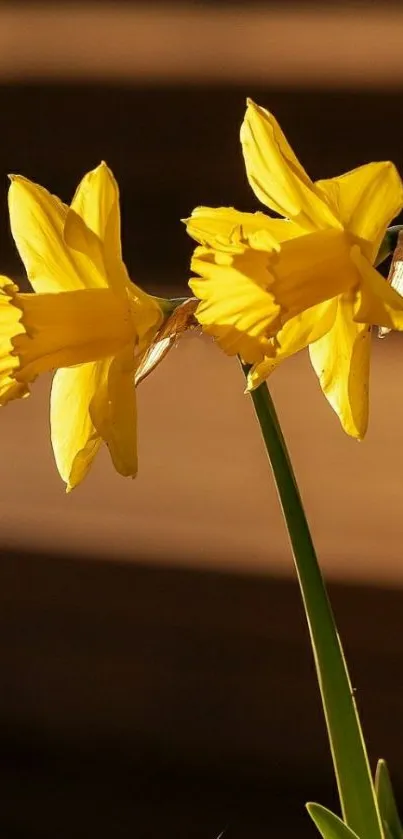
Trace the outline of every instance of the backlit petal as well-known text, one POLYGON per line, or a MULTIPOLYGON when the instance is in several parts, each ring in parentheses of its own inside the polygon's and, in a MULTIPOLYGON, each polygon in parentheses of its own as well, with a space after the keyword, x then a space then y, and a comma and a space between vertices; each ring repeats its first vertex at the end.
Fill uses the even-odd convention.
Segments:
POLYGON ((118 356, 112 359, 105 359, 102 363, 102 369, 101 382, 92 401, 90 410, 93 423, 96 429, 107 445, 115 468, 121 475, 134 477, 137 473, 137 415, 133 357, 130 347, 118 356))
POLYGON ((326 198, 317 193, 313 184, 292 150, 275 118, 266 110, 249 101, 241 131, 241 141, 249 183, 260 201, 274 211, 295 221, 306 230, 323 229, 330 226, 340 227, 340 223, 326 202, 326 198))
POLYGON ((359 322, 403 331, 403 298, 382 276, 368 261, 361 253, 358 247, 354 247, 352 253, 352 257, 361 275, 361 281, 355 296, 354 307, 354 319, 359 322))
POLYGON ((107 272, 107 268, 105 263, 103 246, 99 238, 86 224, 82 217, 69 207, 65 220, 63 235, 66 248, 70 251, 74 253, 75 258, 86 260, 87 268, 83 282, 88 287, 94 287, 103 288, 109 285, 107 272))
POLYGON ((90 405, 100 381, 102 370, 102 362, 86 363, 70 369, 61 369, 56 372, 53 380, 50 405, 51 437, 57 468, 69 491, 79 484, 86 475, 99 448, 101 439, 95 429, 90 416, 90 405))
POLYGON ((309 347, 311 361, 320 383, 323 392, 338 416, 345 431, 355 438, 362 439, 366 433, 368 421, 368 400, 371 336, 371 331, 367 324, 359 324, 354 321, 351 301, 341 296, 338 302, 338 308, 333 326, 323 337, 309 347))
POLYGON ((241 252, 246 242, 250 247, 260 250, 271 250, 276 248, 278 243, 302 234, 306 231, 295 223, 285 219, 273 219, 261 212, 251 213, 243 213, 231 208, 220 208, 198 207, 193 210, 191 217, 185 220, 188 234, 201 244, 223 250, 228 249, 233 252, 238 248, 241 252))
POLYGON ((276 338, 273 342, 273 355, 254 365, 248 374, 248 390, 255 389, 277 368, 280 362, 300 351, 326 334, 331 328, 334 322, 337 311, 337 299, 333 299, 313 307, 303 312, 299 315, 289 320, 277 334, 276 338))
POLYGON ((119 191, 118 185, 111 171, 103 161, 98 167, 85 175, 78 188, 71 205, 71 209, 81 217, 90 231, 94 233, 101 243, 104 265, 109 284, 116 292, 125 293, 125 287, 129 282, 126 268, 122 260, 119 191))
POLYGON ((331 203, 346 230, 368 243, 366 248, 362 245, 370 262, 374 262, 386 230, 391 221, 400 211, 403 205, 403 185, 395 166, 390 162, 378 162, 365 165, 343 175, 326 181, 317 181, 316 186, 331 203))
POLYGON ((104 161, 99 166, 85 175, 78 187, 70 206, 83 220, 88 228, 103 242, 107 241, 108 245, 113 248, 117 256, 121 257, 120 215, 119 200, 119 191, 117 183, 111 171, 104 161))
POLYGON ((197 323, 194 317, 197 306, 197 301, 194 297, 185 300, 175 308, 171 315, 166 319, 151 341, 143 354, 136 368, 135 379, 136 386, 148 376, 163 359, 181 336, 189 329, 194 329, 197 323))
POLYGON ((95 287, 99 285, 99 276, 90 259, 86 256, 68 248, 64 240, 64 227, 68 208, 56 197, 52 195, 44 188, 20 176, 13 176, 8 195, 11 230, 29 279, 36 292, 55 292, 75 290, 88 287, 95 287))

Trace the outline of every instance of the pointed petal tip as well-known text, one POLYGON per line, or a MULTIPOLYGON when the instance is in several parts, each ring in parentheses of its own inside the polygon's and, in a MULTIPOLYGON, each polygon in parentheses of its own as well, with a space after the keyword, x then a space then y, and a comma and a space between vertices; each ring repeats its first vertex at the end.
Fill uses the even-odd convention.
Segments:
POLYGON ((179 220, 184 224, 188 224, 194 220, 194 218, 206 211, 211 211, 210 208, 207 208, 203 205, 199 205, 195 207, 191 210, 190 216, 179 220))
POLYGON ((94 169, 90 170, 84 178, 89 176, 98 174, 102 173, 102 175, 110 178, 114 181, 115 179, 112 171, 105 160, 102 159, 101 161, 94 169))
POLYGON ((11 182, 12 183, 16 183, 15 182, 24 184, 27 183, 29 184, 32 183, 28 178, 22 175, 13 173, 8 173, 8 177, 11 182))
POLYGON ((9 189, 9 194, 12 188, 14 189, 19 188, 25 190, 29 190, 33 188, 31 187, 36 187, 37 185, 29 179, 21 175, 12 173, 7 176, 10 182, 9 189))
POLYGON ((113 175, 112 171, 107 162, 103 159, 102 159, 97 169, 101 171, 104 171, 108 174, 113 175))
POLYGON ((273 119, 273 116, 270 110, 260 105, 252 99, 249 96, 246 101, 247 105, 245 116, 245 122, 249 116, 251 118, 257 118, 262 119, 266 118, 273 119))
POLYGON ((26 184, 28 180, 24 176, 12 173, 11 173, 7 176, 10 182, 10 187, 18 185, 18 186, 22 186, 26 184))
POLYGON ((179 220, 186 225, 188 225, 196 219, 197 221, 200 217, 200 216, 206 213, 215 213, 218 208, 214 208, 207 207, 203 205, 199 205, 194 207, 189 217, 183 218, 179 220))
POLYGON ((81 484, 87 473, 81 474, 75 474, 73 467, 68 477, 64 476, 59 472, 62 479, 65 483, 65 491, 66 495, 69 495, 81 484))

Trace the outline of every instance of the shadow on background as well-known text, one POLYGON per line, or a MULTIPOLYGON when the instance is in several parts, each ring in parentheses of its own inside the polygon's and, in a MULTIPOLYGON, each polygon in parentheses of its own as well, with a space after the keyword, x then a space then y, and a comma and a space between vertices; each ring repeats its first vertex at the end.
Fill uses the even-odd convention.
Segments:
MULTIPOLYGON (((226 826, 228 836, 263 837, 274 829, 282 835, 313 835, 302 803, 314 796, 330 806, 336 802, 304 620, 296 587, 291 581, 125 564, 3 553, 0 564, 0 664, 3 684, 0 699, 2 826, 4 836, 88 836, 88 831, 97 836, 215 836, 226 826)), ((347 646, 359 703, 361 698, 373 756, 387 754, 397 783, 402 784, 400 745, 394 733, 403 687, 400 635, 402 598, 400 592, 337 585, 332 586, 333 602, 347 646)))

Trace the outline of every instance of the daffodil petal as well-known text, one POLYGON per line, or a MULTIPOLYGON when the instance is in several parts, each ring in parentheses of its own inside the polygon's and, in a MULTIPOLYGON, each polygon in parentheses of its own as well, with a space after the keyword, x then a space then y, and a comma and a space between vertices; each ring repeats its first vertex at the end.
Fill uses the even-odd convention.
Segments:
MULTIPOLYGON (((109 285, 118 291, 122 291, 129 281, 126 269, 122 260, 121 243, 119 191, 118 185, 111 171, 103 161, 99 166, 85 175, 78 188, 71 204, 71 209, 81 217, 89 230, 93 232, 100 241, 102 245, 104 263, 109 285)), ((76 238, 76 246, 78 246, 78 238, 76 238)))
POLYGON ((261 202, 276 212, 293 220, 307 230, 323 229, 330 226, 341 228, 340 224, 323 195, 316 192, 314 185, 297 159, 273 115, 249 100, 244 121, 241 130, 241 140, 248 179, 253 191, 261 202))
POLYGON ((102 362, 86 363, 70 369, 59 369, 55 374, 52 385, 50 406, 51 438, 57 468, 69 491, 78 485, 86 475, 100 446, 101 439, 94 426, 90 414, 90 405, 99 385, 102 372, 102 362))
POLYGON ((44 293, 76 290, 88 287, 95 287, 99 285, 98 275, 94 273, 91 261, 86 257, 68 248, 64 240, 64 229, 68 208, 56 197, 52 195, 44 188, 20 176, 13 176, 8 195, 11 231, 31 284, 36 292, 44 293))
POLYGON ((113 238, 113 244, 116 254, 121 257, 120 217, 119 200, 119 189, 113 174, 104 161, 99 166, 85 175, 79 185, 70 206, 83 220, 88 228, 103 242, 107 239, 113 238))
POLYGON ((403 205, 403 185, 396 168, 390 161, 366 164, 334 179, 318 181, 315 186, 331 204, 345 229, 366 242, 365 254, 371 263, 374 262, 386 230, 391 221, 400 211, 403 205))
POLYGON ((352 301, 341 295, 338 302, 338 307, 333 326, 323 337, 308 346, 312 365, 319 379, 321 388, 328 401, 338 416, 346 433, 361 440, 365 435, 368 423, 368 401, 371 339, 371 330, 368 324, 355 323, 352 301))
POLYGON ((242 251, 245 243, 258 250, 270 250, 277 248, 277 244, 304 233, 304 229, 295 223, 285 219, 273 219, 261 212, 251 213, 242 213, 231 207, 211 208, 202 206, 194 209, 190 218, 185 220, 188 234, 201 244, 223 250, 227 249, 231 252, 242 251))
POLYGON ((86 287, 97 287, 99 288, 108 287, 107 269, 104 260, 104 254, 102 244, 97 236, 86 224, 82 217, 76 213, 73 209, 69 208, 66 216, 64 228, 64 241, 66 246, 88 261, 85 276, 85 281, 86 287))
POLYGON ((312 343, 318 340, 330 330, 334 322, 337 311, 337 299, 334 298, 330 300, 312 307, 299 315, 289 320, 281 330, 277 333, 276 338, 273 342, 273 355, 267 357, 261 362, 254 365, 248 375, 248 390, 252 390, 259 386, 278 366, 285 359, 299 352, 312 343))
POLYGON ((136 396, 134 382, 134 364, 131 346, 112 359, 106 359, 102 362, 101 383, 91 402, 90 412, 93 423, 97 431, 108 447, 114 467, 121 475, 134 477, 137 473, 137 419, 136 396))
POLYGON ((368 261, 361 253, 359 248, 355 247, 352 251, 352 257, 361 275, 361 281, 356 292, 354 306, 354 319, 360 323, 364 323, 401 331, 403 330, 403 298, 382 276, 368 261))

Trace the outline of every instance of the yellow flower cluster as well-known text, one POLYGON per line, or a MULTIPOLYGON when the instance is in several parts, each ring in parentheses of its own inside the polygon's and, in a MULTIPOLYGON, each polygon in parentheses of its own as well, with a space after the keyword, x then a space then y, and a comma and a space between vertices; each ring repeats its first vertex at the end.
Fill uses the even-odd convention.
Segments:
POLYGON ((389 162, 368 164, 332 180, 312 182, 295 156, 273 115, 249 101, 240 136, 249 183, 260 201, 282 218, 224 208, 197 207, 186 222, 189 234, 198 242, 192 260, 192 271, 199 276, 189 282, 196 298, 180 306, 151 296, 130 281, 121 255, 119 193, 115 178, 104 163, 83 178, 70 206, 22 176, 12 176, 9 197, 11 230, 34 293, 22 293, 8 277, 0 277, 0 405, 29 394, 29 386, 40 373, 54 371, 50 410, 52 444, 58 469, 69 491, 84 478, 103 440, 107 444, 115 468, 122 475, 135 476, 137 468, 135 385, 150 371, 170 347, 177 333, 187 328, 196 308, 196 317, 204 331, 214 336, 226 354, 237 355, 250 366, 248 389, 256 388, 284 359, 309 345, 310 357, 322 389, 348 434, 361 439, 367 429, 371 325, 403 330, 403 298, 373 267, 388 224, 403 206, 403 186, 395 167, 389 162))

